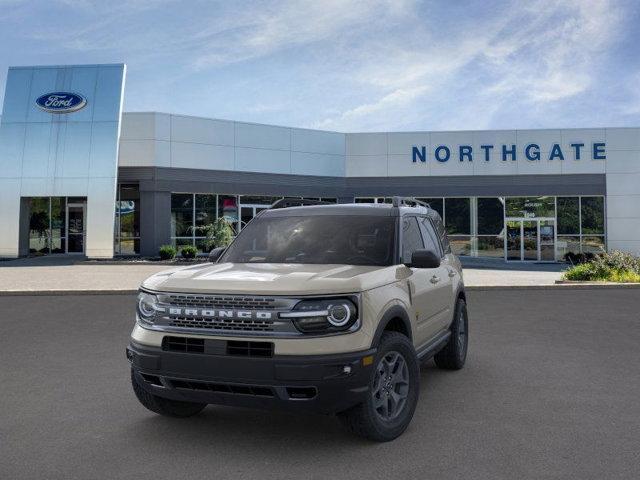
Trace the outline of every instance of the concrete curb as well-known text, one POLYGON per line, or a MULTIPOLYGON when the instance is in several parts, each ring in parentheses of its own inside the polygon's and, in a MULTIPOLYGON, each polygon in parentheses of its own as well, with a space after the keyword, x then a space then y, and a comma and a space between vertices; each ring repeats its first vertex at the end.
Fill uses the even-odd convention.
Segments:
MULTIPOLYGON (((518 291, 525 290, 577 290, 610 289, 640 289, 640 283, 563 283, 539 285, 488 285, 466 286, 466 291, 514 290, 518 291)), ((117 289, 113 290, 107 289, 54 290, 8 290, 0 291, 0 297, 11 296, 51 296, 74 295, 133 295, 137 293, 138 289, 117 289)))

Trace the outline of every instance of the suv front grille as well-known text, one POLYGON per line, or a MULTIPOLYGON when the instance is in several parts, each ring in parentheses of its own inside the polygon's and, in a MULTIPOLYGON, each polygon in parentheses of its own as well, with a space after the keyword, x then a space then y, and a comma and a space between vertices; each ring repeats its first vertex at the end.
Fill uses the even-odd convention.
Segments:
POLYGON ((181 295, 173 294, 166 297, 167 302, 174 306, 183 307, 194 307, 218 309, 249 309, 272 310, 277 308, 277 304, 276 299, 264 297, 223 296, 205 295, 181 295))
POLYGON ((300 300, 295 298, 260 296, 201 294, 175 293, 159 293, 158 297, 160 308, 158 316, 154 320, 154 326, 163 331, 179 333, 190 333, 255 336, 260 335, 300 335, 291 321, 279 318, 279 312, 289 312, 300 300))
POLYGON ((266 332, 273 331, 273 321, 269 320, 240 320, 213 318, 185 317, 171 316, 167 316, 170 320, 170 325, 176 327, 213 330, 252 332, 266 332))

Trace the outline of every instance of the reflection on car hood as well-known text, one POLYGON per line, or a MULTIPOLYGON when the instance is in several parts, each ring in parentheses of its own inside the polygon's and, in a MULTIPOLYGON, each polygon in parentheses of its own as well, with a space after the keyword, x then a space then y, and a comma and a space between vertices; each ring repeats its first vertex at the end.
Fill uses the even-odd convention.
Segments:
POLYGON ((222 263, 220 264, 206 264, 174 269, 157 273, 143 282, 142 287, 150 290, 159 291, 193 293, 263 294, 282 295, 301 295, 360 292, 396 281, 398 267, 298 264, 280 264, 260 263, 244 264, 222 263))

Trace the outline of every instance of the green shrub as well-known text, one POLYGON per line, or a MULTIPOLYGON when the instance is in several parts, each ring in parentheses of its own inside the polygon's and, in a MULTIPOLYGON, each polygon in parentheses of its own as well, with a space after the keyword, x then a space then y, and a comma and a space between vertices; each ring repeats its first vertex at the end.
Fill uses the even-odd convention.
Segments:
POLYGON ((191 245, 186 246, 182 247, 181 252, 181 256, 186 259, 191 259, 196 257, 197 253, 197 248, 191 245))
POLYGON ((634 256, 630 254, 618 251, 596 255, 592 260, 575 265, 567 270, 564 274, 565 280, 587 281, 630 282, 640 282, 640 258, 634 256))
POLYGON ((214 223, 193 228, 196 232, 203 233, 206 237, 206 245, 209 250, 219 247, 227 247, 233 239, 234 235, 234 231, 229 222, 224 218, 220 216, 214 223))
POLYGON ((564 277, 566 280, 579 281, 584 281, 591 280, 593 276, 593 273, 591 265, 587 263, 584 263, 573 266, 564 273, 564 277))
POLYGON ((159 250, 159 255, 162 260, 169 260, 175 258, 176 254, 177 253, 176 248, 171 245, 162 245, 159 250))
POLYGON ((612 251, 612 252, 600 254, 594 258, 593 262, 609 269, 613 270, 634 272, 640 274, 640 258, 625 252, 617 251, 612 251))

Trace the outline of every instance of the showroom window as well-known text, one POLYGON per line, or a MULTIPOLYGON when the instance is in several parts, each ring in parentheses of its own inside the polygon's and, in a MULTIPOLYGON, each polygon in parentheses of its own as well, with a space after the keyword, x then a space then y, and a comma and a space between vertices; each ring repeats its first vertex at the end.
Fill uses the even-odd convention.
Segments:
POLYGON ((500 258, 504 257, 504 198, 497 197, 495 198, 477 198, 477 256, 481 257, 500 258))
POLYGON ((599 253, 605 250, 605 214, 604 197, 580 197, 581 235, 581 246, 582 252, 589 253, 599 253))
POLYGON ((584 196, 582 197, 557 197, 557 227, 558 231, 557 246, 558 258, 562 258, 566 253, 600 253, 605 251, 605 212, 604 197, 598 196, 584 196))
POLYGON ((84 248, 86 233, 86 197, 33 197, 28 199, 29 207, 29 231, 28 235, 29 253, 37 255, 50 254, 84 253, 84 248))
POLYGON ((66 216, 65 211, 66 199, 63 197, 35 197, 29 199, 29 250, 30 254, 41 254, 66 253, 66 216))
MULTIPOLYGON (((206 252, 206 237, 198 228, 216 221, 218 208, 217 203, 219 199, 217 195, 208 194, 174 193, 171 196, 171 242, 177 249, 189 245, 196 246, 201 253, 206 252)), ((227 204, 227 218, 231 221, 232 217, 237 224, 237 196, 228 197, 233 200, 233 217, 230 208, 227 204)))
POLYGON ((114 248, 114 253, 118 255, 132 255, 139 254, 140 250, 140 198, 138 186, 134 185, 120 184, 118 187, 115 211, 114 248))
POLYGON ((540 197, 506 197, 505 210, 506 217, 519 218, 555 218, 555 197, 542 196, 540 197))
POLYGON ((453 253, 457 255, 471 255, 472 242, 471 231, 471 198, 445 198, 444 203, 444 222, 447 232, 453 253))
MULTIPOLYGON (((171 242, 177 248, 188 245, 194 245, 200 253, 206 253, 208 249, 206 237, 200 228, 213 223, 219 218, 225 218, 231 227, 235 235, 254 217, 263 210, 267 209, 276 201, 284 197, 245 195, 226 195, 187 193, 171 193, 171 242)), ((337 198, 328 198, 309 198, 315 200, 320 200, 336 204, 337 198)), ((309 197, 294 197, 298 198, 307 198, 309 197)))

